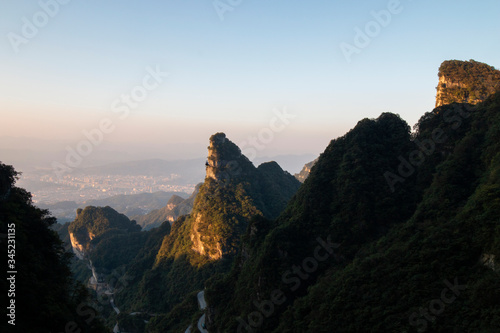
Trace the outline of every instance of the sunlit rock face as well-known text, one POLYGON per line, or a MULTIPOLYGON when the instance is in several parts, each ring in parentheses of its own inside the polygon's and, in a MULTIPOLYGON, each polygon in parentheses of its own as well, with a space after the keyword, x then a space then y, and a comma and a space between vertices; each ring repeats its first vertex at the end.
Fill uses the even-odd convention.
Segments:
POLYGON ((68 232, 70 236, 71 244, 74 252, 78 258, 82 259, 91 251, 92 247, 91 241, 110 230, 119 230, 122 232, 133 232, 141 230, 140 226, 137 225, 135 221, 131 221, 124 215, 119 213, 110 207, 99 207, 89 206, 84 209, 77 209, 75 219, 68 227, 68 232))
POLYGON ((193 244, 192 250, 200 254, 208 257, 213 260, 220 260, 223 256, 222 245, 215 237, 211 237, 207 235, 202 236, 199 230, 200 225, 207 221, 203 221, 204 217, 202 214, 197 214, 195 220, 193 227, 192 232, 190 236, 193 244), (209 242, 208 238, 212 238, 209 242))
POLYGON ((301 182, 302 183, 307 179, 311 171, 313 166, 315 165, 318 160, 318 158, 304 165, 303 169, 297 174, 295 174, 295 178, 301 182))
POLYGON ((84 248, 82 244, 80 244, 72 232, 70 235, 71 245, 74 253, 78 259, 83 260, 84 258, 84 248))
POLYGON ((439 70, 439 82, 437 88, 436 103, 436 107, 453 103, 464 103, 477 104, 484 101, 490 96, 500 89, 500 71, 489 65, 472 60, 470 61, 464 61, 450 60, 442 63, 439 70))
POLYGON ((229 140, 224 133, 217 133, 211 136, 208 151, 206 170, 206 177, 218 181, 227 181, 234 178, 243 176, 244 170, 255 169, 249 159, 243 155, 239 147, 229 140))
POLYGON ((82 242, 78 240, 74 233, 70 233, 70 238, 71 244, 73 251, 77 257, 81 260, 83 260, 86 252, 89 248, 90 242, 95 236, 94 234, 90 233, 89 233, 84 237, 87 241, 82 242))
POLYGON ((188 221, 190 229, 191 250, 203 256, 216 260, 236 254, 240 236, 245 231, 251 217, 259 215, 270 219, 275 218, 279 215, 292 195, 296 192, 300 185, 299 181, 285 171, 275 162, 262 163, 257 169, 248 158, 242 154, 241 149, 228 139, 224 133, 216 133, 210 137, 206 167, 206 178, 196 198, 191 215, 188 221))

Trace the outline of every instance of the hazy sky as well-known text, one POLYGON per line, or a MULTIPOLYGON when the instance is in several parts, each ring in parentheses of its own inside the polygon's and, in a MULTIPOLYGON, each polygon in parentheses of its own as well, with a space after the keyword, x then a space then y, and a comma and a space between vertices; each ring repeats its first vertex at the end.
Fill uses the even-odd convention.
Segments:
POLYGON ((150 1, 44 0, 40 1, 2 0, 0 4, 0 113, 0 136, 28 137, 57 140, 63 149, 65 145, 74 146, 85 138, 83 132, 104 126, 102 141, 107 144, 132 142, 169 147, 176 144, 198 144, 204 149, 211 134, 222 130, 237 144, 249 144, 248 137, 262 135, 258 142, 260 154, 321 152, 330 140, 345 133, 364 117, 373 118, 386 111, 399 113, 412 127, 422 114, 434 108, 438 66, 443 60, 452 59, 481 61, 500 68, 500 0, 468 1, 383 0, 369 1, 335 0, 178 0, 150 1), (276 120, 276 113, 284 110, 296 117, 276 120), (351 55, 346 57, 340 45, 351 45, 351 55), (360 38, 359 30, 369 34, 360 38), (132 100, 122 100, 133 93, 132 100), (378 13, 378 24, 373 13, 378 13))

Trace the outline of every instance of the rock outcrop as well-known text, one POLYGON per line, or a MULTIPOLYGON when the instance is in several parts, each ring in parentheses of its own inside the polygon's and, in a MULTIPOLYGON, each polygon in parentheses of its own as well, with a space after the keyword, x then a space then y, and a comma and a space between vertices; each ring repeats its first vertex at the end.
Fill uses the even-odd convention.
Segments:
POLYGON ((294 177, 302 183, 307 179, 310 173, 313 166, 315 165, 319 158, 316 158, 315 160, 308 163, 304 165, 303 169, 300 172, 300 173, 295 174, 294 177))
MULTIPOLYGON (((235 255, 239 244, 240 237, 245 231, 251 218, 258 215, 271 219, 277 217, 291 197, 300 186, 300 182, 274 162, 263 163, 257 169, 233 142, 228 139, 224 133, 216 133, 210 137, 206 167, 206 177, 194 201, 193 209, 187 220, 177 221, 173 224, 173 230, 181 229, 180 223, 185 225, 183 233, 178 237, 183 239, 183 244, 190 241, 189 250, 212 260, 217 260, 235 255)), ((173 253, 179 246, 178 241, 164 242, 157 258, 157 262, 173 253)))
POLYGON ((439 82, 437 88, 436 103, 436 107, 453 103, 464 103, 477 104, 484 101, 490 96, 500 89, 500 71, 489 65, 472 60, 466 61, 450 60, 442 63, 439 70, 439 82))
POLYGON ((135 221, 131 221, 124 215, 117 212, 110 207, 97 207, 89 206, 84 209, 78 209, 76 219, 69 225, 68 230, 70 237, 72 247, 74 252, 78 258, 83 259, 86 253, 90 250, 92 246, 91 242, 97 237, 111 230, 115 230, 124 232, 137 231, 141 230, 140 226, 137 225, 135 221))
POLYGON ((206 256, 213 260, 217 260, 222 258, 223 254, 221 243, 217 238, 218 237, 202 236, 199 230, 201 225, 203 221, 203 214, 197 213, 194 219, 194 223, 190 237, 193 245, 191 249, 201 255, 206 256), (209 242, 208 238, 212 238, 209 242), (208 245, 210 244, 214 244, 214 246, 208 245))
POLYGON ((81 244, 79 240, 78 241, 74 234, 75 233, 70 233, 70 238, 72 249, 74 253, 78 259, 83 260, 85 255, 85 252, 87 249, 88 242, 86 245, 81 244))
POLYGON ((218 181, 228 181, 235 178, 244 176, 250 170, 255 168, 248 158, 242 155, 240 148, 228 139, 224 133, 216 133, 210 137, 210 144, 208 148, 208 156, 206 166, 206 177, 218 181))

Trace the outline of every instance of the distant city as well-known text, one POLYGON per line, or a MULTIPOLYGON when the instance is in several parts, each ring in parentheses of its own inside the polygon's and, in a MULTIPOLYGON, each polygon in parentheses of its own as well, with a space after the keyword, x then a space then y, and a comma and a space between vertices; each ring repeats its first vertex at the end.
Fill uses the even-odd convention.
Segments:
POLYGON ((19 182, 19 186, 28 188, 32 194, 34 203, 42 203, 51 204, 63 201, 70 201, 81 202, 93 199, 101 199, 112 196, 124 194, 127 195, 143 193, 152 193, 160 191, 169 192, 178 192, 191 193, 194 189, 196 184, 177 184, 174 182, 182 177, 176 173, 169 176, 156 177, 150 176, 114 175, 100 176, 102 175, 66 175, 60 180, 53 175, 23 174, 19 182))

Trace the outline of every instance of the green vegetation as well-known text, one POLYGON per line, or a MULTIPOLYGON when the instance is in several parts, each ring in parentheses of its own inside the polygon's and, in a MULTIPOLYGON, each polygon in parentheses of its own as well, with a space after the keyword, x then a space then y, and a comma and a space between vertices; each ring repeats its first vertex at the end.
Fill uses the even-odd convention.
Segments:
POLYGON ((175 306, 167 315, 161 315, 153 317, 148 325, 148 332, 153 333, 164 333, 168 327, 168 331, 177 332, 184 332, 188 326, 196 327, 198 319, 203 314, 199 309, 197 298, 197 291, 185 296, 185 300, 175 306), (185 314, 194 314, 190 317, 185 314))
POLYGON ((441 106, 455 102, 461 103, 464 102, 475 104, 484 100, 489 96, 495 93, 500 87, 500 71, 489 65, 472 60, 466 61, 450 60, 442 63, 439 70, 439 77, 444 76, 449 83, 441 83, 438 89, 441 93, 438 97, 441 106))
POLYGON ((463 61, 455 60, 444 61, 441 65, 439 69, 438 76, 443 76, 452 77, 464 84, 468 85, 472 85, 477 82, 477 80, 481 81, 487 79, 491 75, 496 77, 499 74, 495 67, 470 59, 472 60, 467 61, 463 61))
POLYGON ((230 273, 214 276, 207 284, 206 298, 209 304, 214 307, 211 330, 225 332, 238 330, 247 331, 240 318, 247 323, 252 323, 254 332, 421 332, 496 332, 500 326, 500 312, 497 302, 500 297, 500 277, 498 267, 500 251, 500 95, 496 94, 477 106, 454 104, 443 106, 423 116, 417 125, 415 134, 410 135, 408 126, 395 115, 384 114, 376 120, 363 120, 350 132, 331 143, 319 159, 311 174, 280 216, 273 223, 257 217, 250 223, 236 263, 230 273), (398 174, 399 156, 408 160, 411 153, 419 150, 425 151, 414 170, 392 192, 383 176, 387 170, 398 174), (301 264, 314 255, 319 236, 326 242, 328 237, 338 246, 329 257, 307 272, 301 264), (275 289, 283 292, 284 302, 263 309, 257 306, 271 300, 275 289), (439 130, 445 139, 438 142, 432 138, 439 130), (449 290, 452 285, 460 285, 459 289, 449 290), (446 302, 440 301, 444 294, 446 302))
MULTIPOLYGON (((181 243, 181 235, 183 234, 185 217, 182 217, 172 225, 172 231, 163 237, 157 237, 157 228, 147 232, 156 238, 148 246, 143 246, 150 251, 145 251, 143 256, 134 260, 127 268, 125 275, 130 278, 125 292, 116 295, 116 301, 125 312, 134 312, 138 311, 147 313, 166 314, 182 301, 189 293, 203 289, 203 283, 210 275, 222 266, 207 262, 206 258, 190 251, 175 257, 164 258, 161 262, 155 264, 155 260, 160 250, 160 245, 163 249, 167 244, 181 243), (197 263, 205 263, 204 267, 198 267, 197 263)), ((163 226, 170 225, 166 222, 163 226)))
MULTIPOLYGON (((369 327, 374 331, 401 331, 414 332, 421 331, 444 332, 457 331, 494 332, 500 325, 500 311, 495 301, 500 297, 500 275, 481 263, 482 255, 489 254, 497 257, 500 253, 500 203, 499 199, 500 189, 500 140, 500 98, 497 94, 494 98, 479 106, 464 125, 464 133, 451 142, 452 150, 437 167, 432 180, 413 215, 408 221, 394 228, 385 236, 368 246, 341 272, 328 272, 320 283, 313 287, 307 296, 299 301, 283 315, 289 319, 275 331, 317 331, 326 324, 334 322, 341 332, 363 331, 369 327), (428 308, 433 300, 440 299, 448 281, 455 285, 455 279, 464 289, 437 315, 431 315, 435 320, 427 320, 420 312, 420 308, 428 308), (313 311, 307 310, 311 304, 317 304, 313 311), (346 304, 357 305, 346 310, 346 304)), ((434 120, 444 122, 442 116, 437 115, 434 120)))
POLYGON ((283 209, 290 198, 298 188, 300 184, 294 177, 283 171, 275 162, 267 163, 255 168, 247 158, 241 154, 240 149, 224 136, 222 132, 211 137, 211 145, 209 149, 209 159, 214 171, 215 178, 208 177, 200 188, 195 200, 192 214, 173 225, 177 236, 165 239, 157 257, 157 263, 161 263, 165 259, 174 259, 185 255, 189 258, 191 265, 199 268, 210 262, 210 258, 227 258, 231 260, 237 252, 240 242, 240 237, 246 229, 251 218, 258 215, 262 215, 271 218, 276 217, 283 209), (204 254, 201 249, 193 253, 193 247, 203 248, 204 254), (197 252, 201 257, 192 255, 197 252), (198 239, 193 244, 193 237, 198 239))
MULTIPOLYGON (((89 298, 85 288, 73 279, 69 267, 70 254, 65 251, 62 243, 56 232, 49 228, 55 223, 55 218, 51 217, 48 211, 36 208, 32 203, 30 194, 23 189, 13 186, 19 174, 10 166, 0 163, 0 233, 7 234, 9 229, 15 229, 15 267, 17 271, 15 283, 15 300, 16 310, 15 327, 6 323, 7 317, 2 320, 2 331, 9 332, 17 331, 22 332, 64 332, 68 324, 74 330, 78 329, 82 332, 107 332, 103 325, 101 320, 96 317, 97 312, 88 306, 89 298)), ((3 291, 7 292, 10 287, 5 278, 0 282, 3 291)), ((5 244, 7 239, 3 238, 1 243, 5 244)))
MULTIPOLYGON (((342 244, 341 256, 346 258, 333 264, 341 265, 358 251, 361 244, 375 239, 385 232, 393 224, 402 221, 411 215, 413 192, 391 193, 383 176, 384 171, 398 167, 398 156, 415 147, 410 140, 409 126, 396 115, 384 114, 376 120, 365 119, 359 122, 355 129, 344 136, 332 141, 315 165, 314 170, 277 220, 272 223, 268 223, 261 219, 254 220, 249 230, 239 263, 222 284, 223 290, 211 287, 207 291, 209 302, 217 307, 222 306, 227 310, 215 317, 215 324, 225 323, 218 328, 234 330, 238 327, 237 316, 244 317, 254 311, 253 303, 257 293, 268 298, 274 289, 290 290, 289 286, 280 281, 282 274, 296 263, 300 263, 305 257, 312 255, 317 243, 317 238, 331 236, 332 242, 342 244), (235 291, 235 298, 223 295, 235 291), (219 300, 214 300, 210 295, 218 295, 219 300), (266 230, 272 224, 270 233, 266 230)), ((301 284, 300 289, 287 296, 288 301, 306 292, 308 286, 314 283, 318 274, 324 271, 328 265, 322 264, 308 280, 301 284)), ((261 327, 265 331, 271 327, 273 320, 269 320, 261 327)), ((283 304, 281 311, 287 307, 283 304)))
POLYGON ((191 214, 180 218, 172 224, 172 229, 169 235, 165 236, 154 260, 155 264, 133 280, 127 294, 127 299, 123 299, 125 294, 117 296, 117 301, 131 311, 142 311, 164 314, 153 319, 147 329, 160 331, 170 329, 174 323, 182 323, 179 328, 187 328, 186 324, 199 314, 197 306, 173 316, 178 309, 190 308, 185 303, 187 295, 203 289, 205 282, 212 276, 229 271, 240 244, 240 238, 247 228, 252 217, 263 215, 275 218, 282 210, 291 196, 295 193, 300 183, 284 171, 275 163, 269 163, 256 168, 242 155, 240 149, 220 133, 211 138, 210 160, 212 164, 217 166, 214 172, 217 178, 207 178, 197 194, 191 214), (195 245, 192 236, 199 234, 199 240, 206 252, 193 251, 195 245), (218 259, 212 258, 218 254, 218 248, 223 255, 218 259))
MULTIPOLYGON (((71 232, 88 248, 87 256, 109 284, 115 278, 123 279, 113 298, 122 312, 116 316, 108 306, 103 310, 109 327, 118 321, 122 329, 131 332, 183 331, 201 316, 195 293, 204 288, 208 305, 206 316, 211 332, 483 332, 497 332, 500 326, 500 268, 500 93, 492 94, 499 81, 495 69, 482 63, 449 61, 443 64, 439 72, 462 90, 442 106, 422 116, 411 133, 409 125, 396 114, 384 113, 376 119, 363 119, 349 133, 332 141, 318 159, 303 185, 272 161, 256 168, 222 132, 211 136, 206 180, 200 187, 190 214, 181 216, 171 225, 167 222, 152 230, 142 232, 137 224, 110 208, 89 207, 78 212, 77 219, 69 225, 53 228, 67 241, 71 232), (468 98, 477 105, 450 102, 458 98, 468 98), (470 87, 481 93, 480 99, 471 100, 470 87), (477 85, 491 79, 494 84, 477 85)), ((13 170, 0 164, 0 220, 20 220, 20 230, 32 230, 32 235, 20 233, 26 265, 32 265, 34 274, 26 277, 44 298, 33 305, 49 309, 56 322, 73 316, 74 303, 86 299, 82 286, 70 279, 67 254, 49 226, 54 220, 32 206, 26 193, 10 186, 17 176, 13 170), (48 267, 56 272, 56 279, 46 279, 48 267), (72 290, 73 299, 63 298, 72 290), (54 303, 57 296, 64 301, 54 303)), ((85 280, 84 266, 75 263, 72 268, 85 280)))
MULTIPOLYGON (((179 217, 171 226, 167 221, 158 228, 143 231, 132 221, 110 208, 90 207, 78 211, 76 220, 70 224, 66 233, 63 226, 57 231, 68 240, 72 232, 81 244, 86 244, 86 256, 91 260, 99 275, 112 285, 113 279, 122 279, 124 283, 114 295, 115 302, 122 313, 117 316, 106 306, 109 327, 118 321, 121 329, 132 332, 159 332, 176 330, 183 331, 191 324, 195 324, 201 314, 197 304, 196 293, 204 288, 205 282, 215 275, 219 275, 229 271, 238 252, 241 235, 245 233, 252 218, 258 216, 276 218, 301 184, 294 177, 284 171, 274 162, 264 164, 256 168, 241 153, 239 148, 220 133, 211 137, 210 160, 214 167, 214 177, 208 177, 191 198, 184 200, 174 198, 170 203, 193 205, 191 214, 179 217), (133 316, 129 313, 140 313, 133 316)), ((74 270, 83 281, 88 278, 89 271, 82 260, 73 264, 74 270)), ((157 217, 167 212, 166 208, 153 213, 157 217)))
POLYGON ((84 244, 88 244, 93 239, 101 236, 106 233, 113 233, 113 229, 119 232, 135 232, 140 231, 141 228, 134 221, 130 221, 126 216, 117 212, 109 206, 102 208, 98 207, 88 206, 83 210, 78 208, 76 219, 69 225, 68 230, 70 234, 74 234, 79 243, 84 244))

